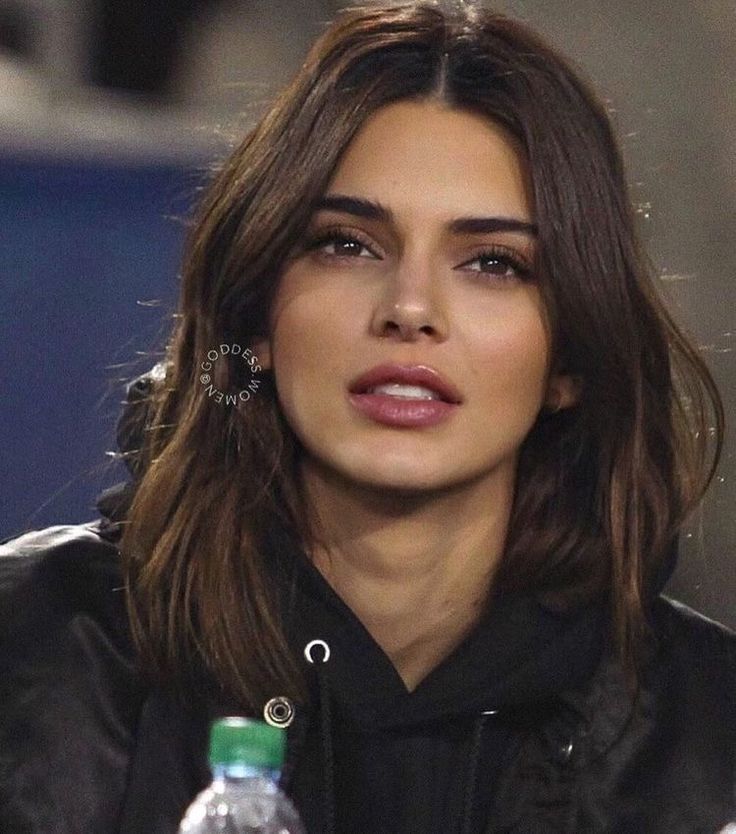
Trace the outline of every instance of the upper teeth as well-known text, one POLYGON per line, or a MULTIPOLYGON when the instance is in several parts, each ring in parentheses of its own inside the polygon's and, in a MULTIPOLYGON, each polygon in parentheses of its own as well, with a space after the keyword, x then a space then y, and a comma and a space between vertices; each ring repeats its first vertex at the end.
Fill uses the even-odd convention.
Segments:
POLYGON ((405 385, 394 383, 390 383, 376 386, 370 389, 369 393, 378 394, 385 394, 390 396, 417 399, 426 399, 439 400, 440 397, 438 393, 430 389, 419 386, 405 385))

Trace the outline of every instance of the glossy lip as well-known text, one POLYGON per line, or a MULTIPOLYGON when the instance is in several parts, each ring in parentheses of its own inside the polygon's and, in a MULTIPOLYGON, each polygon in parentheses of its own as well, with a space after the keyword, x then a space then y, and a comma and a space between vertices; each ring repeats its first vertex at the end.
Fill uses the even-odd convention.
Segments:
POLYGON ((357 394, 349 394, 349 400, 352 406, 373 422, 387 426, 398 428, 419 428, 435 426, 447 420, 460 405, 437 399, 414 399, 398 397, 382 394, 357 394))
POLYGON ((404 365, 388 363, 376 366, 358 377, 349 384, 349 391, 353 394, 364 394, 371 388, 382 384, 395 383, 425 387, 437 393, 445 403, 458 404, 462 403, 462 397, 456 387, 450 382, 444 378, 434 369, 425 365, 404 365))

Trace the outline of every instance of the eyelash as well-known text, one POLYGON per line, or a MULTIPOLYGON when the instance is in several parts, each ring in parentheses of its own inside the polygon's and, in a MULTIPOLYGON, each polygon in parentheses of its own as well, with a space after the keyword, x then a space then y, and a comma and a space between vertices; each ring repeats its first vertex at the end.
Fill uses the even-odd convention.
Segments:
MULTIPOLYGON (((520 279, 528 279, 531 273, 531 267, 512 250, 504 246, 494 244, 488 246, 476 253, 467 261, 462 266, 477 260, 490 259, 495 260, 512 268, 520 279)), ((348 243, 356 243, 372 252, 372 245, 358 233, 349 229, 335 228, 316 234, 308 240, 305 247, 306 251, 315 251, 328 244, 337 242, 348 243)), ((355 259, 356 255, 341 255, 325 253, 321 253, 323 257, 341 259, 355 259)), ((491 275, 493 273, 485 273, 481 270, 471 270, 480 276, 491 275)), ((496 277, 506 279, 506 275, 496 277)))
MULTIPOLYGON (((358 243, 363 247, 371 251, 372 244, 362 237, 359 233, 340 228, 336 228, 317 233, 307 241, 306 250, 311 251, 318 249, 329 243, 339 242, 358 243)), ((345 257, 350 258, 355 256, 326 255, 329 257, 340 258, 345 257)))

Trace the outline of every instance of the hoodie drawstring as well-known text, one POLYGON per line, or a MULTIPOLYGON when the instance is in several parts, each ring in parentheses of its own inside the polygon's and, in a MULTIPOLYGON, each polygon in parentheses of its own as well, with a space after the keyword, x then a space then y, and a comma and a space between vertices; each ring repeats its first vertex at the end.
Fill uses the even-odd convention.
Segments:
MULTIPOLYGON (((307 722, 301 719, 299 714, 299 720, 291 721, 287 724, 283 723, 279 725, 282 729, 291 728, 287 738, 287 750, 284 767, 282 771, 279 786, 288 793, 290 788, 298 760, 305 742, 307 733, 307 722)), ((268 703, 264 709, 264 718, 269 724, 275 725, 267 711, 268 703)))
MULTIPOLYGON (((304 649, 304 656, 310 664, 314 665, 318 686, 321 743, 324 768, 323 801, 323 810, 324 816, 322 834, 335 834, 334 759, 330 692, 326 666, 330 656, 330 648, 324 640, 312 640, 304 649), (318 652, 314 652, 315 648, 322 650, 320 658, 318 652)), ((498 710, 484 710, 475 720, 470 748, 460 829, 461 834, 472 834, 472 827, 477 785, 477 774, 484 731, 489 717, 497 714, 498 710)), ((293 774, 293 766, 306 737, 306 722, 300 721, 295 725, 291 754, 288 758, 292 766, 283 774, 282 787, 286 786, 293 774)))
POLYGON ((305 656, 309 663, 315 665, 315 670, 318 683, 319 697, 319 707, 321 722, 321 735, 324 769, 324 834, 334 834, 335 826, 334 775, 333 741, 332 736, 331 703, 326 666, 330 656, 330 650, 328 644, 322 640, 312 640, 304 649, 305 656), (313 652, 314 648, 322 648, 322 660, 316 660, 313 652))
POLYGON ((475 722, 471 744, 465 790, 463 814, 461 821, 461 834, 471 834, 476 793, 477 771, 482 743, 483 734, 488 718, 498 712, 497 710, 486 710, 479 715, 475 722))

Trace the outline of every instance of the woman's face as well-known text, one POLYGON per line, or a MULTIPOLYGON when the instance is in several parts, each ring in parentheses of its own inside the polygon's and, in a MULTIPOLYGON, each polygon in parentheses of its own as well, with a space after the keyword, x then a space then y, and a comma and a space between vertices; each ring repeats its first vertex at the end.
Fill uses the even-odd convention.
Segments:
POLYGON ((568 405, 574 400, 570 379, 549 377, 551 340, 533 271, 535 239, 527 171, 512 138, 500 127, 479 116, 433 103, 405 102, 388 105, 368 119, 345 152, 324 195, 323 206, 313 214, 306 241, 286 264, 272 309, 270 338, 255 346, 261 365, 273 368, 279 399, 287 420, 307 451, 303 465, 378 489, 433 490, 497 479, 513 480, 518 451, 546 399, 568 405))

